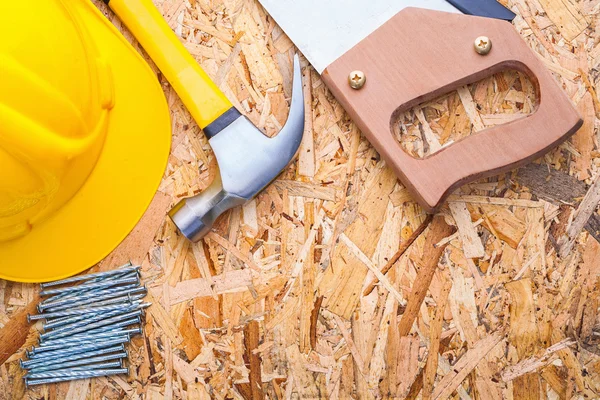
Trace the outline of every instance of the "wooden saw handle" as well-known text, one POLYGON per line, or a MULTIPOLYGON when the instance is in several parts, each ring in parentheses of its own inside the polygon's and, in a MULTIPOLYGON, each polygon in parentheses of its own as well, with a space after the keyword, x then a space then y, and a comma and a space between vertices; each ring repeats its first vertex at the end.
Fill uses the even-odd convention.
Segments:
POLYGON ((541 62, 509 23, 499 20, 407 7, 325 69, 322 77, 340 103, 421 205, 429 212, 435 211, 453 190, 466 183, 512 169, 539 157, 577 131, 583 123, 570 101, 541 62), (404 152, 393 136, 391 126, 398 115, 417 105, 508 68, 527 74, 534 86, 539 97, 539 107, 533 114, 509 123, 489 128, 461 140, 424 159, 416 159, 404 152), (474 40, 480 36, 489 36, 493 45, 491 52, 483 57, 474 51, 474 40), (362 70, 368 79, 361 90, 353 90, 348 83, 348 74, 354 70, 362 70))

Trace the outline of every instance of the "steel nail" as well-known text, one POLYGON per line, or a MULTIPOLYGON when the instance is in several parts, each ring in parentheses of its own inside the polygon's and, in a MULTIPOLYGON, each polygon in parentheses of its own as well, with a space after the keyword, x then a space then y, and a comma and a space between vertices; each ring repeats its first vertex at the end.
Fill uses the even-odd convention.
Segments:
MULTIPOLYGON (((121 360, 128 357, 128 352, 125 350, 122 352, 111 354, 88 358, 78 359, 79 360, 61 362, 59 366, 61 368, 75 367, 82 366, 86 366, 90 364, 98 363, 113 360, 121 360)), ((58 367, 54 364, 49 364, 47 365, 41 365, 32 367, 29 371, 37 371, 37 372, 53 370, 58 367)))
POLYGON ((81 333, 83 334, 94 335, 98 333, 103 333, 116 332, 125 328, 134 328, 130 325, 141 325, 141 315, 139 315, 124 321, 112 323, 108 325, 94 328, 88 331, 81 333))
POLYGON ((49 378, 43 379, 33 379, 26 377, 24 378, 26 387, 32 386, 66 381, 96 377, 113 375, 124 374, 128 373, 128 369, 124 368, 119 369, 101 370, 94 370, 85 372, 83 371, 78 371, 71 374, 58 377, 49 378))
POLYGON ((65 337, 53 337, 45 338, 40 335, 39 340, 41 346, 47 343, 51 343, 57 340, 66 340, 70 337, 91 336, 98 334, 103 333, 111 334, 112 333, 116 334, 126 328, 132 325, 141 324, 141 320, 140 316, 135 316, 137 317, 123 321, 111 323, 110 325, 106 326, 99 327, 87 330, 88 331, 78 332, 71 336, 65 337))
POLYGON ((75 346, 71 344, 69 345, 61 345, 54 347, 38 348, 36 352, 30 356, 30 360, 37 360, 57 358, 61 358, 70 354, 82 353, 91 350, 95 350, 112 346, 118 344, 130 342, 130 336, 124 336, 116 338, 104 340, 100 340, 82 345, 81 343, 75 346))
POLYGON ((61 280, 51 282, 43 283, 40 285, 42 289, 44 289, 55 286, 88 280, 100 277, 105 277, 125 272, 128 272, 132 270, 137 270, 141 267, 137 266, 133 267, 131 261, 118 268, 109 271, 77 276, 61 280))
POLYGON ((123 364, 122 361, 111 361, 113 362, 108 362, 97 364, 84 365, 82 366, 67 368, 63 368, 59 365, 59 369, 56 369, 44 371, 30 370, 25 377, 30 378, 42 378, 53 377, 49 374, 55 374, 55 376, 63 375, 70 372, 75 371, 80 371, 99 370, 115 368, 123 368, 123 364))
POLYGON ((92 293, 96 293, 100 291, 112 289, 123 289, 114 286, 129 284, 139 284, 140 275, 136 271, 117 276, 112 279, 101 279, 91 280, 77 285, 71 286, 51 288, 41 291, 39 295, 46 296, 51 296, 46 300, 55 299, 64 299, 77 296, 81 296, 92 293))
MULTIPOLYGON (((25 378, 31 379, 46 378, 65 377, 84 378, 88 375, 96 373, 105 374, 109 371, 114 371, 111 369, 75 369, 71 370, 69 369, 60 370, 43 372, 32 374, 28 374, 25 378)), ((128 370, 124 368, 119 368, 115 370, 124 370, 124 372, 118 372, 121 373, 127 373, 128 370)))
MULTIPOLYGON (((45 305, 52 302, 67 300, 79 296, 102 290, 106 290, 106 287, 94 288, 87 288, 83 285, 77 285, 59 289, 69 289, 53 295, 42 301, 41 304, 45 305)), ((87 283, 109 282, 108 280, 92 280, 87 283)), ((127 277, 133 277, 138 276, 134 273, 127 277)))
POLYGON ((93 302, 97 299, 104 299, 122 295, 130 290, 135 290, 141 292, 146 292, 145 286, 139 287, 136 283, 122 286, 109 288, 103 288, 86 292, 76 292, 75 295, 69 296, 65 296, 56 300, 53 297, 39 304, 38 311, 42 312, 48 309, 53 309, 59 307, 69 307, 80 302, 93 302), (143 287, 144 289, 140 290, 143 287))
POLYGON ((117 337, 126 335, 133 336, 142 332, 142 328, 138 327, 137 328, 116 330, 104 332, 100 332, 93 334, 82 333, 60 339, 49 339, 39 344, 38 348, 42 348, 59 344, 63 344, 78 343, 83 341, 117 337))
POLYGON ((35 351, 31 351, 30 354, 35 355, 41 353, 58 350, 66 348, 77 347, 94 343, 104 342, 109 340, 125 338, 128 342, 132 337, 128 334, 119 334, 117 335, 107 335, 100 337, 100 335, 91 336, 87 336, 79 338, 73 338, 69 337, 64 341, 54 340, 56 341, 50 341, 40 344, 41 345, 32 349, 35 351))
MULTIPOLYGON (((101 306, 96 306, 78 307, 59 311, 39 314, 31 315, 28 314, 28 321, 43 319, 67 317, 81 315, 86 315, 102 313, 123 309, 123 304, 111 304, 113 305, 101 306)), ((135 301, 133 301, 128 305, 136 305, 140 307, 147 308, 148 306, 143 304, 140 299, 135 301)))
POLYGON ((76 353, 63 357, 51 359, 35 360, 28 360, 26 361, 20 360, 21 367, 24 369, 30 369, 39 367, 43 366, 58 365, 62 364, 64 362, 68 362, 81 359, 86 359, 90 357, 95 356, 104 355, 116 352, 123 352, 125 349, 122 343, 121 345, 108 348, 100 349, 91 351, 84 353, 76 353))
POLYGON ((60 288, 44 290, 40 291, 40 295, 44 296, 64 293, 77 292, 87 291, 93 289, 106 288, 129 283, 134 283, 139 284, 139 277, 137 274, 134 276, 106 281, 87 283, 75 286, 60 288))
POLYGON ((40 334, 40 338, 47 339, 54 337, 59 338, 69 336, 76 333, 83 332, 96 329, 105 326, 110 325, 114 322, 119 322, 128 319, 132 317, 140 316, 142 311, 140 310, 129 312, 129 313, 117 315, 111 318, 104 319, 91 323, 81 324, 75 327, 69 325, 46 333, 40 334))
POLYGON ((78 315, 80 316, 75 316, 62 319, 54 320, 44 323, 43 324, 43 330, 46 331, 65 325, 66 325, 78 322, 88 318, 90 317, 86 315, 78 315))
POLYGON ((96 295, 77 298, 69 302, 65 301, 64 303, 45 307, 39 312, 51 312, 60 311, 74 307, 91 306, 89 305, 97 306, 101 306, 132 301, 142 299, 145 297, 147 290, 144 286, 135 286, 134 288, 126 290, 120 292, 108 293, 104 295, 96 295))
POLYGON ((53 333, 62 332, 99 322, 100 321, 114 317, 133 311, 141 311, 137 304, 123 306, 119 309, 108 311, 103 313, 86 315, 86 317, 76 321, 72 322, 67 321, 67 323, 57 325, 52 323, 48 329, 53 328, 51 331, 46 331, 39 336, 44 340, 46 336, 51 337, 53 333))

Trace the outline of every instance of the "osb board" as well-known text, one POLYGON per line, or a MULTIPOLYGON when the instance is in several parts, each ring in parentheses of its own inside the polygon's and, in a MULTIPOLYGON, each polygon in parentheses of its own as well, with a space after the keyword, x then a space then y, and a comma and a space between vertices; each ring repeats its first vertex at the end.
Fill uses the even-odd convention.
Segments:
MULTIPOLYGON (((130 375, 46 386, 24 391, 18 361, 21 349, 0 366, 0 396, 7 398, 134 398, 157 399, 356 398, 515 399, 600 398, 600 358, 598 321, 600 245, 586 230, 597 217, 600 194, 600 157, 597 134, 599 103, 596 93, 600 47, 597 29, 600 2, 567 0, 508 0, 509 7, 518 14, 513 25, 540 56, 587 121, 577 136, 540 160, 537 172, 524 177, 516 172, 466 186, 456 193, 437 218, 428 219, 388 170, 328 92, 317 74, 303 61, 308 130, 299 157, 266 191, 246 206, 229 212, 204 241, 194 246, 178 235, 172 223, 153 213, 146 229, 156 228, 156 235, 143 260, 143 274, 154 304, 147 315, 144 334, 130 345, 130 375), (564 196, 569 180, 585 187, 584 195, 564 196), (552 198, 556 173, 561 174, 561 197, 552 198)), ((291 87, 293 45, 254 0, 165 0, 156 4, 195 57, 239 109, 270 136, 285 123, 291 87)), ((174 202, 204 189, 217 171, 210 147, 171 88, 161 77, 173 120, 173 152, 160 191, 174 202)), ((478 108, 477 104, 502 104, 496 96, 509 91, 497 83, 464 90, 451 102, 436 103, 436 113, 426 112, 420 120, 443 130, 452 119, 476 128, 483 123, 500 123, 532 104, 532 94, 513 89, 510 106, 500 112, 478 108)), ((0 281, 0 325, 4 325, 33 299, 38 287, 0 281)), ((96 2, 117 27, 126 32, 105 6, 96 2)), ((26 344, 34 344, 37 329, 31 326, 26 344)), ((140 250, 131 242, 120 254, 140 250)))

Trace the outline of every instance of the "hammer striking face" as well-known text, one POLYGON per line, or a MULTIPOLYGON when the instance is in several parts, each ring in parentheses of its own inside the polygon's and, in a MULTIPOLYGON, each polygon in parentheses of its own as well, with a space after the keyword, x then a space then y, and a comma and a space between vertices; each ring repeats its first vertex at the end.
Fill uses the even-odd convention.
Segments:
POLYGON ((274 138, 268 138, 246 118, 233 108, 220 118, 229 119, 221 125, 218 118, 205 131, 210 137, 209 142, 214 152, 220 172, 209 187, 199 195, 181 200, 168 214, 182 233, 190 240, 196 242, 208 233, 217 217, 227 210, 245 203, 250 200, 266 187, 271 181, 275 179, 294 157, 302 140, 304 128, 304 103, 299 60, 297 54, 294 58, 294 72, 292 98, 290 110, 286 124, 274 138), (232 120, 226 127, 220 128, 232 120))

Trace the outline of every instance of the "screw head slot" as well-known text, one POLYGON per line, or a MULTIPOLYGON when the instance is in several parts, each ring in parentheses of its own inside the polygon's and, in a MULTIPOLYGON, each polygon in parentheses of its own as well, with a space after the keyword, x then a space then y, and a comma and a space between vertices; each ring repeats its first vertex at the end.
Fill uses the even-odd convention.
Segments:
POLYGON ((359 70, 355 70, 350 73, 348 77, 348 80, 350 87, 356 90, 361 89, 364 85, 366 81, 366 76, 363 72, 359 70))
POLYGON ((490 39, 486 36, 481 36, 476 38, 474 44, 474 48, 477 53, 481 55, 486 55, 491 51, 492 47, 492 43, 490 39))

